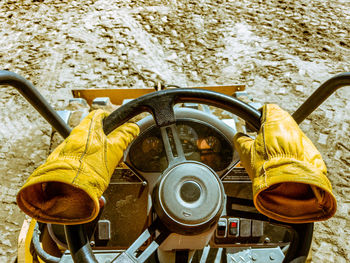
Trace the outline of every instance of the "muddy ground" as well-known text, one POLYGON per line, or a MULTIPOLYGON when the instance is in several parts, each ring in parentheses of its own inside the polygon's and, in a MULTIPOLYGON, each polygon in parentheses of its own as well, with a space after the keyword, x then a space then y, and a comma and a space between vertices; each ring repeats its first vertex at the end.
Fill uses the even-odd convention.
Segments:
MULTIPOLYGON (((272 102, 280 105, 291 113, 324 81, 336 74, 350 70, 350 4, 348 0, 326 1, 276 1, 272 0, 262 1, 182 1, 168 0, 114 1, 110 0, 88 1, 31 1, 27 0, 19 1, 1 0, 0 5, 0 68, 17 72, 32 82, 57 110, 62 108, 71 96, 72 88, 152 87, 157 81, 185 86, 216 84, 244 83, 257 102, 272 102)), ((47 156, 51 130, 49 126, 15 90, 7 87, 0 87, 0 223, 0 262, 11 262, 15 259, 17 238, 24 215, 18 209, 15 202, 16 193, 27 177, 47 156)), ((300 126, 320 150, 328 167, 328 174, 338 202, 338 210, 335 216, 328 221, 315 224, 315 233, 312 248, 314 262, 350 262, 350 116, 349 88, 343 88, 331 97, 300 126)))

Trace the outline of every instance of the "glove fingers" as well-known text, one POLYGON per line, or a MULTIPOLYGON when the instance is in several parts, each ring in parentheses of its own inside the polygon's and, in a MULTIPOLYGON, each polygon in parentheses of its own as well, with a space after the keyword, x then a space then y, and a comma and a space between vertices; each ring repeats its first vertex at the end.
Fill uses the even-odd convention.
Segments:
MULTIPOLYGON (((83 155, 86 150, 86 146, 89 140, 91 141, 91 135, 94 135, 96 138, 104 134, 102 130, 102 120, 109 114, 101 110, 91 112, 83 119, 79 125, 75 127, 65 141, 64 146, 58 146, 63 148, 57 150, 62 157, 66 156, 73 152, 76 155, 83 155)), ((102 138, 99 138, 99 142, 103 140, 102 138)))
POLYGON ((139 128, 136 124, 132 123, 126 123, 116 129, 110 133, 107 137, 108 150, 109 154, 107 165, 108 165, 108 170, 111 171, 116 167, 122 158, 124 150, 125 150, 132 141, 139 133, 139 128))
MULTIPOLYGON (((93 129, 99 134, 104 135, 103 126, 103 119, 107 117, 109 114, 109 113, 100 109, 92 112, 94 112, 94 113, 91 118, 92 120, 93 118, 94 125, 93 129)), ((91 114, 90 112, 89 116, 91 114)))
POLYGON ((118 144, 116 143, 121 144, 119 147, 120 149, 125 150, 130 143, 139 133, 139 128, 136 124, 132 123, 126 123, 124 124, 113 131, 107 136, 109 145, 110 144, 114 144, 112 145, 118 144))
MULTIPOLYGON (((132 123, 125 123, 114 130, 109 134, 106 136, 108 145, 110 149, 115 150, 124 151, 130 143, 139 133, 139 128, 136 124, 132 123)), ((95 118, 95 125, 93 129, 94 129, 96 134, 98 134, 102 136, 105 135, 103 129, 103 119, 107 117, 110 114, 106 112, 101 110, 97 110, 93 118, 95 118)))
POLYGON ((278 105, 274 104, 265 104, 262 108, 262 118, 261 123, 278 122, 286 119, 295 122, 293 118, 291 117, 289 113, 284 110, 281 109, 278 105))
POLYGON ((247 171, 250 177, 253 178, 254 173, 253 172, 251 163, 252 161, 252 146, 254 142, 254 140, 248 136, 242 133, 237 133, 234 137, 233 142, 234 140, 234 145, 240 157, 241 162, 243 166, 247 171))
POLYGON ((239 154, 242 160, 243 159, 250 159, 251 153, 251 146, 254 142, 254 140, 248 136, 242 133, 237 133, 234 137, 234 145, 239 154))
MULTIPOLYGON (((132 123, 126 123, 113 130, 110 134, 106 135, 109 144, 118 144, 121 140, 125 141, 126 146, 121 150, 125 150, 128 145, 139 133, 139 128, 136 124, 132 123)), ((107 117, 109 114, 108 112, 100 110, 96 110, 94 115, 93 118, 95 118, 95 123, 94 130, 99 134, 104 134, 103 127, 103 119, 107 117)))
MULTIPOLYGON (((109 115, 109 113, 105 111, 101 110, 97 110, 93 116, 93 120, 92 132, 100 142, 95 145, 100 145, 101 143, 106 144, 107 148, 105 149, 104 156, 106 167, 110 176, 112 172, 121 160, 124 151, 128 146, 133 139, 138 135, 139 131, 139 127, 135 124, 131 123, 127 123, 120 126, 114 130, 106 136, 103 130, 103 119, 109 115)), ((91 151, 98 151, 98 146, 95 150, 91 149, 91 151)), ((96 165, 93 166, 97 167, 96 165)))

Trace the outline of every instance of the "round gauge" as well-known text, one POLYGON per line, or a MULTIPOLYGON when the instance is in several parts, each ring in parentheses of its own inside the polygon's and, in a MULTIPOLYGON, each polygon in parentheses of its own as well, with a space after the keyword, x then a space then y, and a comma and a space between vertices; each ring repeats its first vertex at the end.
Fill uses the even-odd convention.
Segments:
POLYGON ((182 144, 183 149, 185 156, 189 156, 190 155, 197 150, 196 141, 197 143, 198 137, 198 136, 195 130, 191 127, 187 125, 181 124, 179 125, 177 125, 177 130, 179 137, 180 140, 182 144))
POLYGON ((209 147, 211 151, 213 151, 215 153, 220 152, 221 148, 221 143, 219 139, 217 137, 213 136, 208 136, 205 140, 209 147))
POLYGON ((142 151, 146 154, 159 155, 163 150, 163 145, 162 141, 158 138, 154 136, 150 136, 152 137, 147 137, 147 138, 143 140, 141 147, 142 151))

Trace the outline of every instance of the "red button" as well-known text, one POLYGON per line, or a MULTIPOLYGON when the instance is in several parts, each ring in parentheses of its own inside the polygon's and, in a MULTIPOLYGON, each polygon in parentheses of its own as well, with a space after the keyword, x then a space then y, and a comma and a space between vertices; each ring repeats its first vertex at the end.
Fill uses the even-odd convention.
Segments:
POLYGON ((231 222, 230 227, 233 228, 237 228, 237 222, 231 222))

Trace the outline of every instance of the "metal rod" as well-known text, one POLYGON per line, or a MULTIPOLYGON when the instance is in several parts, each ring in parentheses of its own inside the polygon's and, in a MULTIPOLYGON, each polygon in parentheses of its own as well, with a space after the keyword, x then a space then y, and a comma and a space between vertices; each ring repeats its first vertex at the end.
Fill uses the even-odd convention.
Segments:
POLYGON ((62 119, 33 85, 32 83, 31 83, 21 76, 15 73, 1 69, 0 74, 0 85, 8 85, 16 88, 35 109, 45 118, 47 122, 65 138, 71 133, 71 129, 62 119))
POLYGON ((350 72, 347 72, 336 75, 325 82, 296 110, 292 115, 296 122, 299 124, 307 117, 321 104, 331 95, 338 89, 345 86, 350 86, 350 72))

